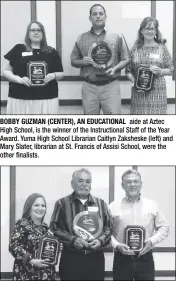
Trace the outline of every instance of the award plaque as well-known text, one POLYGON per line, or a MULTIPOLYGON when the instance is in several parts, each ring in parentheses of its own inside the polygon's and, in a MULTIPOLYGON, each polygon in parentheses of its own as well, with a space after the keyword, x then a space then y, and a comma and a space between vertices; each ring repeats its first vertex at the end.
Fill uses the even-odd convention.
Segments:
POLYGON ((51 236, 45 236, 42 238, 40 238, 39 244, 39 248, 37 252, 37 258, 40 259, 45 260, 51 265, 56 265, 58 261, 58 257, 60 249, 60 245, 59 241, 55 238, 51 236))
POLYGON ((125 241, 126 245, 128 245, 130 249, 131 250, 135 253, 138 254, 142 250, 144 246, 145 236, 145 229, 141 226, 127 226, 125 230, 125 241))
POLYGON ((100 70, 99 71, 96 75, 97 76, 106 76, 106 75, 105 71, 111 66, 114 60, 113 55, 113 50, 111 46, 105 41, 99 41, 101 42, 94 43, 90 48, 87 56, 93 59, 93 67, 94 67, 100 70))
POLYGON ((73 222, 73 230, 76 236, 80 237, 86 241, 90 241, 94 239, 99 237, 101 233, 103 228, 103 224, 102 221, 96 212, 84 211, 76 215, 73 222))
POLYGON ((27 74, 29 79, 31 80, 32 86, 44 86, 45 84, 44 80, 47 74, 47 63, 46 63, 42 61, 32 61, 27 64, 27 74))
POLYGON ((150 67, 145 66, 141 66, 138 68, 137 77, 135 82, 135 86, 137 90, 150 91, 152 89, 153 83, 153 73, 150 69, 150 67))

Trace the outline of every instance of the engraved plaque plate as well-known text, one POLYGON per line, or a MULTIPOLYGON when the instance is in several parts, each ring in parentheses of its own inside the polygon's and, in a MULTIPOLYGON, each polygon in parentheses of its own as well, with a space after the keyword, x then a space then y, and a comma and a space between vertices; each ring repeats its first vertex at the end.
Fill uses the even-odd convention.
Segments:
POLYGON ((46 260, 49 264, 54 265, 56 265, 58 261, 58 257, 60 249, 60 245, 59 241, 55 238, 51 236, 46 236, 42 238, 40 238, 39 244, 39 248, 37 252, 37 258, 39 259, 46 260))
POLYGON ((103 224, 101 219, 100 218, 97 213, 88 211, 84 211, 76 215, 73 222, 73 230, 76 236, 80 237, 86 241, 89 241, 99 237, 101 233, 103 228, 103 224))
POLYGON ((130 250, 134 251, 134 253, 140 253, 144 246, 145 236, 145 229, 141 226, 127 226, 125 230, 125 244, 129 246, 130 250))
POLYGON ((138 68, 137 77, 135 81, 135 86, 137 90, 150 91, 152 89, 153 83, 153 73, 150 69, 150 67, 145 66, 141 66, 138 68))
POLYGON ((27 64, 27 70, 28 78, 31 80, 32 86, 45 86, 45 84, 44 80, 47 74, 47 63, 46 63, 42 61, 32 61, 27 64))
POLYGON ((96 76, 105 76, 107 77, 106 71, 113 63, 114 59, 113 54, 113 50, 111 46, 106 42, 104 41, 99 41, 101 42, 94 43, 90 48, 88 54, 89 57, 93 59, 93 67, 94 67, 100 70, 96 73, 96 76))

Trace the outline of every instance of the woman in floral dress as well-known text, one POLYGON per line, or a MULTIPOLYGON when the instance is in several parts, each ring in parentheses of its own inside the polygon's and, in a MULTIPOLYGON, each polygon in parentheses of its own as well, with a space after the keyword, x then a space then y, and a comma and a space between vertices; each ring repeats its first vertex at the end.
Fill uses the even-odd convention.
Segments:
POLYGON ((166 43, 166 40, 162 38, 161 34, 158 28, 159 24, 157 19, 152 17, 146 17, 142 22, 139 29, 138 33, 138 37, 131 51, 131 62, 126 69, 126 73, 128 73, 131 80, 134 82, 137 76, 138 68, 142 65, 148 66, 152 71, 154 75, 153 88, 149 91, 137 90, 134 86, 132 87, 131 106, 131 114, 167 114, 167 97, 165 76, 172 75, 173 67, 171 57, 165 43, 166 43))
POLYGON ((9 246, 9 250, 15 259, 14 263, 13 272, 13 280, 56 280, 56 276, 55 267, 49 265, 46 261, 36 258, 36 256, 39 244, 39 238, 46 235, 53 236, 52 232, 50 231, 48 226, 43 221, 46 211, 46 202, 43 196, 37 193, 34 193, 28 197, 24 205, 22 219, 18 220, 16 224, 12 233, 9 246))

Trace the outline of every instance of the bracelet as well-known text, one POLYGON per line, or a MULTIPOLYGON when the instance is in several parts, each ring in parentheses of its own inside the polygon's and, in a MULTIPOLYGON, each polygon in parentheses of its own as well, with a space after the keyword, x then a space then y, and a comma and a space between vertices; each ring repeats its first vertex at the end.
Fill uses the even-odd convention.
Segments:
POLYGON ((54 80, 55 79, 56 81, 56 75, 54 71, 53 73, 55 76, 54 80))
POLYGON ((98 238, 96 239, 100 242, 100 246, 102 246, 102 242, 100 238, 98 238))
POLYGON ((163 76, 163 69, 161 69, 161 74, 159 75, 163 76))
POLYGON ((78 237, 74 237, 71 241, 71 246, 73 246, 75 242, 75 241, 77 238, 78 237))

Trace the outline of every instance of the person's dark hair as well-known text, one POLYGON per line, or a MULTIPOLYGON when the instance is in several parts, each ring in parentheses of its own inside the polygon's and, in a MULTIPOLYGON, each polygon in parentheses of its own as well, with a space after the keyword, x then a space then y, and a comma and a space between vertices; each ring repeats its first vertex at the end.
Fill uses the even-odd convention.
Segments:
POLYGON ((163 39, 162 36, 161 32, 159 30, 159 24, 158 20, 154 17, 145 17, 140 25, 140 27, 138 31, 137 39, 135 43, 135 46, 138 48, 142 47, 144 43, 144 38, 142 33, 141 32, 149 23, 149 26, 153 23, 156 29, 156 34, 155 39, 154 37, 155 42, 159 43, 164 44, 166 43, 166 39, 163 39))
POLYGON ((34 20, 35 21, 31 21, 27 27, 25 38, 25 42, 27 51, 31 51, 32 50, 31 45, 31 41, 29 37, 29 35, 30 29, 32 24, 35 23, 39 26, 42 31, 43 36, 42 37, 41 43, 40 44, 40 48, 42 52, 49 53, 51 52, 52 48, 48 46, 46 36, 45 29, 42 23, 38 21, 34 20))
POLYGON ((46 201, 44 197, 42 197, 44 196, 38 193, 34 193, 32 194, 26 199, 23 209, 22 218, 30 218, 30 216, 31 208, 37 198, 41 198, 39 197, 43 198, 43 199, 45 203, 45 207, 46 205, 46 201))
POLYGON ((72 180, 74 180, 76 178, 77 174, 82 173, 87 173, 90 177, 92 181, 92 176, 89 170, 84 168, 77 170, 73 172, 72 176, 72 180))
POLYGON ((138 176, 139 176, 139 177, 141 181, 141 176, 139 172, 138 171, 133 169, 128 169, 130 170, 125 171, 122 176, 122 182, 126 176, 130 174, 134 174, 138 176))
POLYGON ((100 4, 94 4, 90 9, 89 13, 91 17, 92 9, 97 6, 103 7, 101 8, 105 11, 104 12, 106 16, 106 11, 104 7, 100 4))

